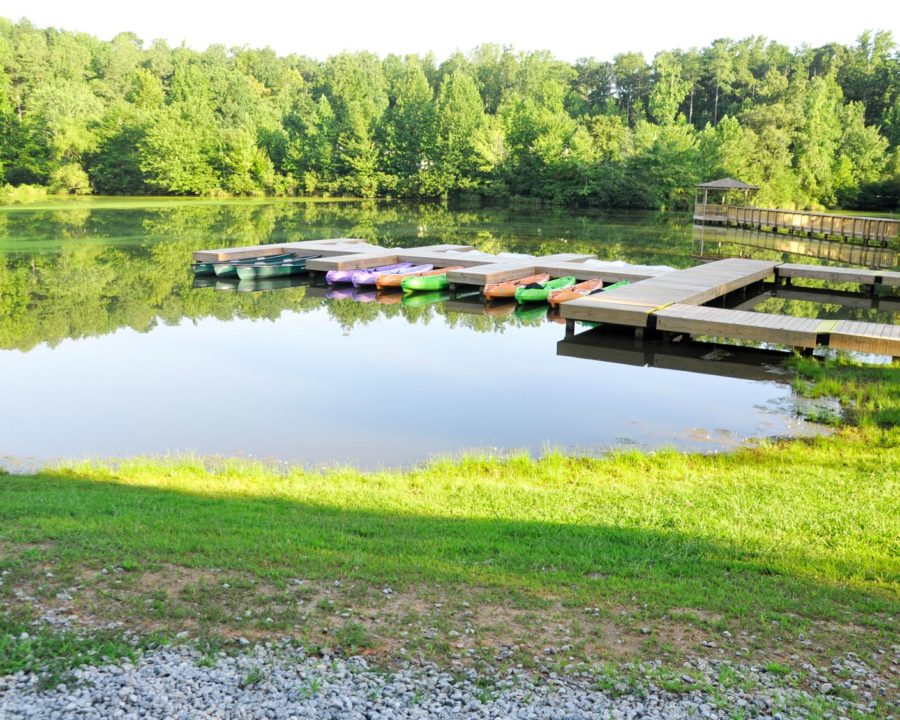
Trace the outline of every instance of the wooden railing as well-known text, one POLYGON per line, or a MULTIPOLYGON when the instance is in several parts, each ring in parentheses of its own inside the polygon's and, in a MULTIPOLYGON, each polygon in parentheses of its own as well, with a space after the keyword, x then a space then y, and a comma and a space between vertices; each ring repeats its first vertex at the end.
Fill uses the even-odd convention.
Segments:
POLYGON ((761 229, 768 228, 773 231, 786 230, 792 233, 810 234, 815 233, 827 236, 878 242, 883 244, 900 237, 900 220, 799 211, 723 205, 699 204, 694 209, 694 218, 701 221, 724 222, 728 224, 761 229))

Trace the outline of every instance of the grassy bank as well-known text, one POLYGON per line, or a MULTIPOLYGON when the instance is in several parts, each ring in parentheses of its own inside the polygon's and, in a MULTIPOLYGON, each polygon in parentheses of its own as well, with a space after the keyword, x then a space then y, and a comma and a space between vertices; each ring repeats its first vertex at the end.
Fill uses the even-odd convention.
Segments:
POLYGON ((686 652, 792 665, 851 650, 871 655, 897 642, 896 617, 900 607, 898 478, 900 474, 900 430, 891 426, 897 403, 897 368, 822 367, 798 360, 798 387, 810 396, 827 392, 842 397, 858 426, 815 440, 772 442, 722 455, 615 453, 597 460, 552 456, 540 460, 475 458, 433 464, 410 472, 282 472, 260 465, 184 460, 77 466, 0 479, 0 600, 5 612, 0 624, 0 670, 33 665, 56 652, 54 642, 31 639, 27 652, 15 639, 34 616, 51 608, 99 624, 117 621, 142 635, 187 633, 211 643, 289 635, 306 645, 376 653, 384 657, 414 654, 436 659, 489 657, 504 646, 518 663, 572 662, 663 657, 675 662, 686 652))

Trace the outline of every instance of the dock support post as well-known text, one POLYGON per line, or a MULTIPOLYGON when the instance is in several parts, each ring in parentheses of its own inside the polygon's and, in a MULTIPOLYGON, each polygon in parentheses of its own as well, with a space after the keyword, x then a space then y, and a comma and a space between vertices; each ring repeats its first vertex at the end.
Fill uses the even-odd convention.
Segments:
POLYGON ((568 318, 566 318, 565 325, 565 339, 571 339, 575 334, 575 320, 568 318))

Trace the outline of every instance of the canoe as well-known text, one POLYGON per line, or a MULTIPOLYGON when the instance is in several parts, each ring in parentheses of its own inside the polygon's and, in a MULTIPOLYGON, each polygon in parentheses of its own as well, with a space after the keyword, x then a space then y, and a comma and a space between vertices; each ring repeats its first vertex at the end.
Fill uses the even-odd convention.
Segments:
POLYGON ((355 273, 361 270, 366 270, 376 272, 386 272, 406 268, 412 266, 412 263, 394 263, 396 264, 387 265, 371 268, 357 268, 345 270, 331 270, 326 273, 326 282, 329 284, 334 284, 351 283, 355 273))
POLYGON ((409 267, 391 271, 379 271, 376 269, 363 269, 355 271, 351 278, 352 284, 357 287, 364 286, 372 286, 377 284, 378 279, 385 277, 390 277, 397 276, 402 277, 410 273, 417 272, 424 272, 432 270, 433 264, 411 265, 409 267))
MULTIPOLYGON (((193 262, 191 266, 194 276, 215 275, 216 265, 229 265, 233 262, 242 262, 240 261, 226 261, 204 262, 193 262)), ((263 255, 242 260, 251 262, 260 261, 270 258, 283 258, 290 257, 291 253, 280 253, 275 255, 263 255)))
POLYGON ((483 292, 484 296, 488 299, 511 298, 515 297, 516 290, 519 286, 528 284, 545 282, 549 281, 549 274, 544 273, 525 277, 520 279, 498 283, 485 285, 483 292))
POLYGON ((593 279, 559 291, 550 294, 549 301, 552 307, 557 307, 562 303, 599 292, 603 292, 628 285, 629 281, 625 280, 603 287, 601 279, 593 279))
POLYGON ((448 301, 450 297, 449 291, 442 291, 404 293, 401 302, 402 305, 408 307, 423 307, 431 304, 448 301))
POLYGON ((406 277, 401 280, 401 286, 404 292, 433 292, 446 290, 449 286, 449 281, 447 275, 448 271, 462 269, 462 266, 450 266, 425 273, 416 276, 406 277))
POLYGON ((238 277, 236 270, 238 265, 252 264, 265 263, 263 264, 275 263, 279 263, 295 257, 293 253, 280 253, 276 254, 252 257, 211 263, 215 275, 220 278, 231 278, 238 277))
POLYGON ((515 291, 515 298, 517 302, 521 304, 528 303, 542 303, 546 302, 551 292, 576 285, 576 278, 570 275, 558 278, 541 283, 532 283, 520 286, 515 291))
POLYGON ((276 262, 239 263, 234 265, 237 276, 242 280, 256 280, 296 275, 306 270, 306 263, 308 259, 320 256, 291 256, 291 258, 276 262))
POLYGON ((407 277, 437 275, 444 274, 451 270, 463 269, 463 266, 452 266, 435 269, 430 269, 426 271, 405 272, 379 276, 376 281, 376 285, 379 289, 396 288, 401 288, 403 279, 407 277))

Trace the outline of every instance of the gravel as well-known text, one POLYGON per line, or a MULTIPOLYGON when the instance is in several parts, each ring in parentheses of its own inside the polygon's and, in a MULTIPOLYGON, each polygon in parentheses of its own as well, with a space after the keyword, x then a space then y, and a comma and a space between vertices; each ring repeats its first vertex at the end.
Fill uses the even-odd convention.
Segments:
MULTIPOLYGON (((896 683, 883 680, 854 654, 839 658, 829 667, 798 666, 810 691, 794 687, 799 677, 767 672, 764 667, 739 666, 727 661, 690 660, 674 673, 653 662, 623 668, 610 675, 585 673, 529 672, 521 668, 446 671, 430 663, 411 662, 389 672, 369 664, 365 659, 310 656, 286 642, 242 647, 237 653, 205 656, 189 643, 147 651, 134 663, 78 668, 64 685, 42 690, 38 675, 22 672, 0 678, 0 719, 191 718, 366 720, 405 718, 553 719, 609 718, 617 720, 703 718, 766 718, 853 717, 855 713, 883 714, 896 694, 896 683), (680 690, 672 690, 672 682, 685 684, 680 690)), ((897 669, 896 647, 892 668, 897 669)))

